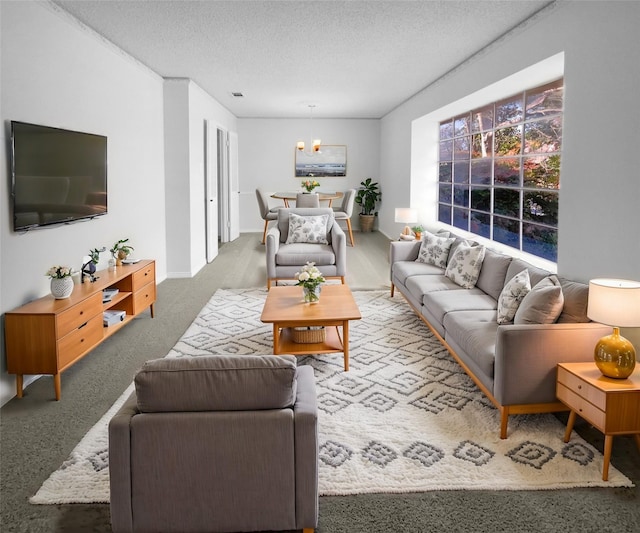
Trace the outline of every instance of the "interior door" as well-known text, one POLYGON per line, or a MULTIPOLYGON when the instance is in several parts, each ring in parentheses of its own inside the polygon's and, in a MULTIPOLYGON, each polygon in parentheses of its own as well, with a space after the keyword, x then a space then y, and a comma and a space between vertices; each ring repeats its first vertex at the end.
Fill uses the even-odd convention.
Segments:
POLYGON ((206 259, 207 263, 213 262, 218 253, 218 157, 217 128, 207 120, 205 123, 205 218, 206 251, 206 259))
POLYGON ((239 237, 239 196, 240 192, 238 166, 238 135, 234 132, 230 132, 228 138, 228 160, 230 188, 229 191, 229 240, 233 241, 239 237))
POLYGON ((230 225, 229 218, 229 192, 230 186, 227 159, 228 146, 227 137, 227 132, 217 127, 216 141, 217 151, 218 198, 219 200, 219 235, 221 243, 229 242, 229 229, 230 225))

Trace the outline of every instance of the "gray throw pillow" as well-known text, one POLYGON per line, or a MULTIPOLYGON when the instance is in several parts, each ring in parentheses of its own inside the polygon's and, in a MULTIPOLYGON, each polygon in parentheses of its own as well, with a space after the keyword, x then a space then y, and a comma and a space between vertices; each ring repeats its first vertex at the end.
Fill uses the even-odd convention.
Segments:
POLYGON ((510 279, 504 287, 498 299, 497 320, 497 324, 503 324, 511 322, 514 318, 520 304, 524 298, 531 290, 530 281, 528 270, 525 269, 510 279))
POLYGON ((420 250, 416 261, 433 265, 445 269, 446 267, 450 248, 455 239, 438 236, 425 232, 421 244, 420 250))
POLYGON ((564 298, 561 285, 557 277, 553 275, 542 280, 532 288, 532 290, 525 296, 517 310, 514 319, 514 324, 550 324, 555 323, 562 311, 564 303, 564 298))
POLYGON ((289 223, 288 234, 286 244, 297 243, 328 244, 327 233, 327 226, 329 219, 329 214, 310 216, 303 216, 291 213, 289 217, 289 223))

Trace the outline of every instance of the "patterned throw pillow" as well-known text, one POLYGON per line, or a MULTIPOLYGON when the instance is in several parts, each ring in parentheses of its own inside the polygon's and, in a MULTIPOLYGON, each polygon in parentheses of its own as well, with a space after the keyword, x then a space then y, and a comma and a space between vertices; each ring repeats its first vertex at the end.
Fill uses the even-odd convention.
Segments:
POLYGON ((465 242, 461 242, 450 256, 448 264, 445 272, 445 276, 464 288, 470 289, 474 287, 479 276, 485 253, 485 247, 480 245, 472 246, 465 242))
POLYGON ((513 277, 504 287, 498 299, 497 320, 497 324, 504 324, 512 321, 516 313, 521 302, 531 289, 529 271, 525 269, 513 277))
POLYGON ((328 244, 327 235, 327 226, 329 219, 329 214, 310 216, 303 216, 291 213, 289 217, 289 223, 288 234, 286 244, 293 243, 301 243, 328 244))
POLYGON ((456 238, 447 238, 438 236, 425 232, 422 241, 418 257, 416 261, 433 265, 442 268, 446 268, 450 248, 455 239, 456 238))

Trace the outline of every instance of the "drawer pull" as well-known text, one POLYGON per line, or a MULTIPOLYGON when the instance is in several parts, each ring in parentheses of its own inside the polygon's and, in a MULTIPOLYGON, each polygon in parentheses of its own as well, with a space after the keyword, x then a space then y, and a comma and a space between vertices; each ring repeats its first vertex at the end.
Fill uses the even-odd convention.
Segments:
POLYGON ((89 322, 85 322, 85 323, 79 326, 78 329, 79 330, 85 327, 88 323, 89 322))
POLYGON ((79 314, 80 314, 81 317, 84 313, 85 312, 81 310, 79 314))
POLYGON ((577 390, 579 390, 583 389, 582 388, 581 384, 580 386, 579 384, 577 388, 579 389, 577 390))

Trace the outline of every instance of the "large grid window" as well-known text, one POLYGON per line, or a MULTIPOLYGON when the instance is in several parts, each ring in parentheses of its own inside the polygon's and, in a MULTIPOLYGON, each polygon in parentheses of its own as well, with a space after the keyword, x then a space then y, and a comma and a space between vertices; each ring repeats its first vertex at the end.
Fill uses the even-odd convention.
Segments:
POLYGON ((440 221, 551 261, 557 261, 557 236, 563 101, 563 80, 561 79, 441 122, 439 134, 439 178, 438 217, 440 221))

